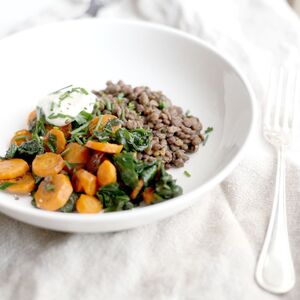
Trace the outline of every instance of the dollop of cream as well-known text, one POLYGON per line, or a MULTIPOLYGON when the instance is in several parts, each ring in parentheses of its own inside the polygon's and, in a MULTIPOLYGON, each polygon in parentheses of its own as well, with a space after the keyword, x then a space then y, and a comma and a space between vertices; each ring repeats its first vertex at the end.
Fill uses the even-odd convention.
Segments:
POLYGON ((91 92, 81 87, 71 85, 66 87, 52 93, 46 96, 40 100, 39 105, 45 115, 46 121, 51 124, 57 126, 63 126, 68 124, 75 120, 81 111, 92 112, 96 101, 96 96, 91 92))

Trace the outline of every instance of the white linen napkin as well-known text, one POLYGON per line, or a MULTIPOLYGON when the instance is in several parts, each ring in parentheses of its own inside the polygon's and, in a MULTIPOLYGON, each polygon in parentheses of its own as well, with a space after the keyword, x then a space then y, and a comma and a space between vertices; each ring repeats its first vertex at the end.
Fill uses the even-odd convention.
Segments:
MULTIPOLYGON (((110 234, 66 234, 50 232, 25 225, 4 216, 0 215, 0 299, 73 299, 154 299, 158 300, 205 299, 217 300, 222 299, 300 299, 300 286, 299 279, 293 291, 283 296, 271 295, 258 287, 254 279, 255 265, 265 234, 271 210, 276 164, 275 156, 271 148, 264 141, 261 134, 260 124, 257 124, 255 135, 244 159, 231 175, 218 186, 202 197, 196 205, 173 217, 158 223, 128 231, 110 234)), ((276 61, 299 62, 300 38, 300 22, 284 0, 184 0, 121 0, 99 11, 98 17, 134 18, 167 24, 196 35, 212 44, 232 59, 248 77, 255 91, 261 117, 269 65, 276 61)), ((289 153, 289 161, 287 173, 288 215, 290 239, 297 276, 300 277, 300 237, 299 233, 300 217, 300 173, 299 152, 289 153)))

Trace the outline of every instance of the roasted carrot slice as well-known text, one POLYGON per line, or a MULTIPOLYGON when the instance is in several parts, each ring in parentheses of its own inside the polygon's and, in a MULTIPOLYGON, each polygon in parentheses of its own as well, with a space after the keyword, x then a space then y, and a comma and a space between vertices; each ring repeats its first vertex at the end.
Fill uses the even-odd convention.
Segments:
POLYGON ((27 123, 30 128, 35 121, 36 121, 37 115, 36 111, 35 110, 31 112, 28 116, 27 123))
POLYGON ((97 176, 98 182, 100 186, 103 186, 108 184, 117 182, 117 173, 116 168, 109 160, 105 160, 99 167, 97 172, 97 176))
POLYGON ((48 132, 45 138, 45 142, 49 150, 50 149, 51 151, 51 145, 55 147, 56 153, 61 154, 59 153, 63 152, 66 146, 66 139, 64 134, 60 129, 54 128, 49 131, 48 132))
POLYGON ((98 213, 102 210, 103 206, 102 205, 98 199, 92 196, 82 194, 79 198, 76 203, 76 210, 80 213, 98 213))
POLYGON ((12 179, 23 176, 24 175, 28 172, 29 168, 29 166, 25 160, 19 159, 9 159, 11 160, 6 160, 0 161, 0 179, 12 179))
POLYGON ((35 181, 31 173, 27 172, 24 176, 9 180, 3 181, 12 183, 13 184, 9 186, 4 190, 6 191, 15 194, 28 194, 34 190, 35 186, 35 181))
POLYGON ((73 191, 72 185, 67 175, 60 174, 56 174, 58 175, 49 176, 44 179, 39 186, 37 191, 34 196, 36 203, 37 207, 46 210, 53 211, 57 210, 61 208, 66 204, 70 197, 73 191))
POLYGON ((74 168, 78 169, 84 167, 85 164, 89 161, 90 157, 90 153, 89 149, 76 143, 71 143, 69 144, 68 144, 64 152, 63 156, 64 160, 70 163, 71 164, 75 164, 74 168))
POLYGON ((81 189, 82 186, 82 188, 86 194, 91 196, 95 195, 97 188, 97 177, 91 173, 83 169, 79 169, 74 175, 78 180, 78 189, 81 189))
POLYGON ((151 187, 147 187, 144 191, 142 195, 143 195, 143 199, 146 203, 150 205, 151 204, 152 204, 155 199, 156 199, 154 191, 155 190, 151 187))
POLYGON ((144 185, 144 182, 141 178, 138 182, 137 186, 134 188, 130 196, 132 200, 136 199, 138 195, 142 189, 144 185))
POLYGON ((57 174, 63 170, 65 164, 63 158, 58 154, 48 152, 43 154, 36 156, 32 163, 32 169, 34 174, 38 176, 44 177, 53 175, 57 174))
POLYGON ((23 129, 25 130, 21 130, 17 131, 11 141, 11 144, 20 145, 25 142, 31 139, 32 135, 32 133, 27 130, 23 129))
MULTIPOLYGON (((94 134, 93 133, 97 126, 97 130, 102 131, 105 126, 108 122, 114 119, 117 119, 117 117, 113 115, 108 114, 99 116, 93 118, 89 125, 89 130, 90 134, 94 134)), ((112 126, 112 131, 114 132, 118 130, 122 126, 120 124, 112 126)))
POLYGON ((121 152, 123 148, 123 145, 114 144, 103 142, 99 142, 90 140, 90 141, 87 142, 85 146, 91 149, 99 151, 106 153, 115 154, 117 154, 121 152))

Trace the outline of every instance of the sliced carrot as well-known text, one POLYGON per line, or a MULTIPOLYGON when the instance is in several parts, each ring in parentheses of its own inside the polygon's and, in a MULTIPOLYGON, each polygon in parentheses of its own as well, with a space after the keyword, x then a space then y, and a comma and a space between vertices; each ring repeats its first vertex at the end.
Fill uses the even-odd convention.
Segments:
MULTIPOLYGON (((117 117, 113 115, 108 114, 99 116, 93 118, 89 125, 89 130, 90 134, 94 134, 93 133, 97 126, 98 126, 97 130, 102 131, 105 126, 108 122, 114 119, 117 119, 117 117)), ((121 124, 112 126, 112 131, 114 132, 121 128, 121 124)))
POLYGON ((29 166, 25 160, 19 159, 9 159, 11 160, 6 160, 0 161, 0 179, 12 179, 23 176, 24 175, 28 172, 29 168, 29 166))
POLYGON ((62 168, 63 170, 65 164, 63 158, 58 154, 48 152, 43 154, 36 156, 32 163, 32 168, 33 172, 35 175, 43 177, 55 175, 62 171, 62 168))
POLYGON ((91 173, 83 169, 80 169, 74 174, 77 178, 79 182, 78 187, 81 188, 81 185, 86 194, 91 196, 95 195, 97 188, 97 177, 91 173))
POLYGON ((18 146, 27 141, 31 139, 32 135, 32 133, 27 130, 23 129, 25 130, 21 130, 17 131, 11 141, 11 144, 14 144, 18 146))
POLYGON ((144 182, 141 178, 138 182, 137 186, 134 188, 130 196, 132 200, 136 199, 138 195, 142 189, 144 185, 144 182))
POLYGON ((116 168, 109 160, 105 160, 99 167, 97 173, 97 177, 99 185, 102 186, 113 183, 117 182, 117 173, 116 168))
POLYGON ((36 203, 37 207, 46 210, 53 211, 57 210, 61 208, 66 204, 70 197, 73 191, 72 185, 67 175, 60 174, 56 174, 58 175, 49 176, 44 179, 39 186, 37 191, 34 196, 36 203))
POLYGON ((85 146, 91 149, 99 151, 106 153, 115 154, 117 154, 121 152, 123 148, 123 145, 122 145, 100 142, 89 140, 86 144, 85 146))
POLYGON ((85 164, 89 161, 90 157, 90 153, 89 149, 76 143, 72 143, 68 144, 64 152, 63 156, 64 160, 65 160, 71 164, 77 165, 73 168, 79 169, 85 166, 85 164))
POLYGON ((34 190, 35 186, 35 181, 31 173, 27 172, 24 176, 9 180, 3 182, 9 182, 13 184, 9 186, 4 190, 6 191, 15 194, 28 194, 34 190))
POLYGON ((80 213, 99 213, 103 208, 103 207, 99 200, 96 198, 92 196, 82 194, 79 198, 76 203, 76 210, 80 213))
POLYGON ((49 140, 51 140, 51 138, 49 137, 54 136, 55 138, 55 143, 56 153, 58 153, 58 154, 63 152, 66 146, 66 139, 64 134, 60 129, 54 128, 49 131, 48 132, 45 138, 45 142, 49 149, 50 149, 49 144, 49 140))
POLYGON ((152 204, 155 199, 156 199, 154 191, 155 190, 151 187, 147 187, 144 191, 142 195, 143 195, 143 199, 146 203, 150 205, 151 204, 152 204))
POLYGON ((35 122, 37 118, 37 114, 35 110, 31 112, 28 116, 27 123, 30 128, 34 122, 35 122))

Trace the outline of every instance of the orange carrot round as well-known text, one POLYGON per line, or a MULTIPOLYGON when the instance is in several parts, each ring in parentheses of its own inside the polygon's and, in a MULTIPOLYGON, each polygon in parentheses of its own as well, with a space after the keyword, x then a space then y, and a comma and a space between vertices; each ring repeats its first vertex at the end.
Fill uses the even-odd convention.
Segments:
POLYGON ((17 131, 11 141, 11 144, 14 144, 18 146, 27 141, 31 139, 32 135, 32 133, 27 130, 23 129, 25 130, 21 130, 17 131))
POLYGON ((89 140, 86 144, 85 146, 88 148, 106 153, 115 154, 117 154, 121 152, 123 148, 123 145, 113 144, 105 142, 100 142, 89 140))
POLYGON ((66 139, 64 134, 60 129, 54 128, 49 131, 48 132, 45 139, 45 142, 49 149, 49 141, 52 135, 53 137, 54 135, 54 145, 56 149, 56 153, 60 154, 61 153, 63 152, 66 146, 66 139))
POLYGON ((98 199, 92 196, 82 194, 79 198, 76 203, 76 210, 80 213, 98 213, 102 210, 103 206, 102 205, 98 199))
POLYGON ((53 153, 48 152, 43 154, 36 156, 32 163, 32 169, 34 174, 38 176, 44 177, 53 175, 57 174, 63 170, 64 166, 64 161, 61 155, 53 153))
POLYGON ((35 186, 35 181, 31 173, 27 172, 24 176, 9 180, 8 180, 4 182, 9 182, 13 184, 9 186, 4 190, 6 191, 15 194, 28 194, 32 192, 34 190, 35 186))
POLYGON ((105 160, 99 167, 97 172, 97 176, 98 182, 100 186, 103 186, 108 184, 117 182, 117 173, 116 168, 109 160, 105 160))
POLYGON ((0 179, 12 179, 23 176, 24 175, 28 172, 29 168, 29 166, 25 160, 19 159, 15 158, 17 159, 13 159, 0 161, 0 179))
POLYGON ((55 211, 63 207, 67 202, 72 194, 73 190, 71 183, 67 175, 60 174, 56 174, 58 175, 49 176, 44 179, 41 183, 34 197, 36 202, 37 207, 42 209, 51 211, 55 211))

